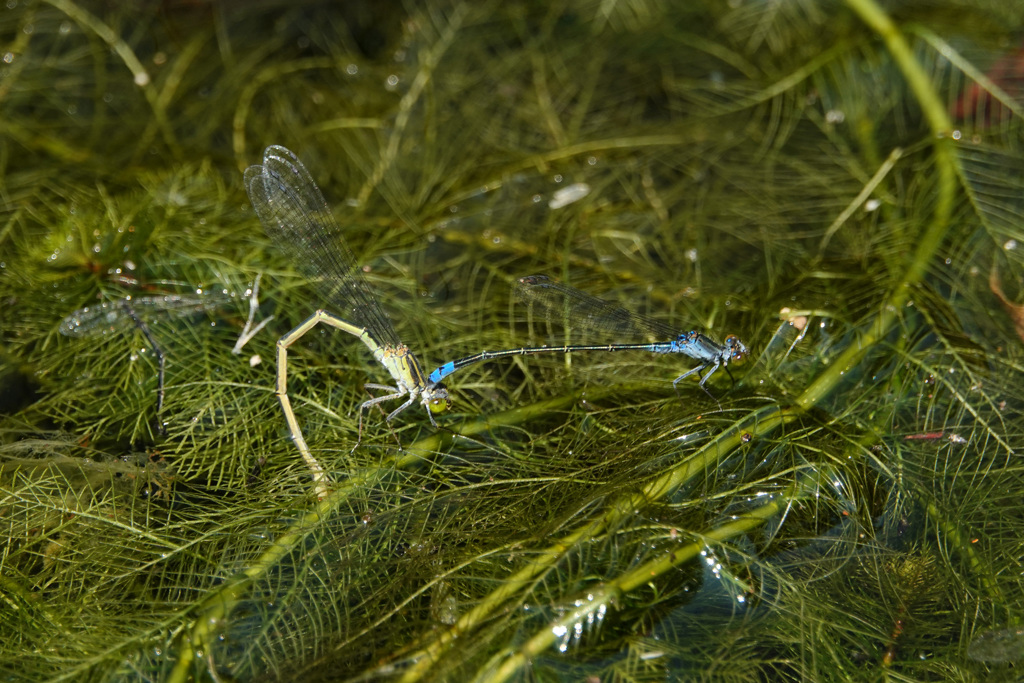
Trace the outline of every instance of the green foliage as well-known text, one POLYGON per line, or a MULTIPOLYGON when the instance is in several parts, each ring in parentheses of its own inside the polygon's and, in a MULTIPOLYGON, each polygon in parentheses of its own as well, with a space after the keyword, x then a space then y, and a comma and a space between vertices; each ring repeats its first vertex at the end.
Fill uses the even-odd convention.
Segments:
POLYGON ((370 679, 433 680, 995 680, 1010 676, 1024 646, 1020 439, 1024 217, 1019 36, 1024 16, 1012 3, 903 4, 890 16, 870 1, 678 3, 645 0, 545 3, 162 3, 117 10, 113 4, 18 0, 0 13, 4 52, 0 73, 0 519, 8 536, 0 555, 0 670, 6 680, 370 679), (357 408, 384 373, 354 338, 319 328, 289 351, 289 391, 307 442, 331 480, 321 500, 287 432, 274 391, 275 340, 323 304, 263 233, 242 189, 242 172, 269 143, 292 148, 316 177, 399 333, 427 367, 480 350, 559 342, 559 332, 527 318, 508 287, 520 275, 542 272, 651 316, 746 341, 753 358, 707 383, 720 406, 689 381, 670 387, 688 359, 627 353, 507 358, 452 375, 455 409, 436 432, 417 406, 388 423, 369 410, 358 446, 357 408), (128 301, 145 319, 101 334, 64 337, 59 325, 73 310, 128 301), (164 313, 143 299, 212 296, 209 302, 164 313), (557 191, 579 182, 590 191, 565 207, 549 204, 557 191), (166 397, 158 414, 158 363, 150 336, 166 356, 166 397), (268 324, 233 354, 249 315, 268 324))

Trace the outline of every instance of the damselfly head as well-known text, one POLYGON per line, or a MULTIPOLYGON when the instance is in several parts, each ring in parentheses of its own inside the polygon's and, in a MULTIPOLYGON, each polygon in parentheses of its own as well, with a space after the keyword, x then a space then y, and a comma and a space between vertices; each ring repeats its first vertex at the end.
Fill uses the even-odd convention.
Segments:
POLYGON ((737 336, 733 335, 728 335, 725 340, 725 345, 729 352, 728 362, 733 363, 741 363, 749 354, 749 350, 737 336))
POLYGON ((423 405, 432 413, 440 413, 445 412, 451 409, 452 405, 447 388, 443 383, 439 382, 424 388, 422 393, 423 401, 423 405))

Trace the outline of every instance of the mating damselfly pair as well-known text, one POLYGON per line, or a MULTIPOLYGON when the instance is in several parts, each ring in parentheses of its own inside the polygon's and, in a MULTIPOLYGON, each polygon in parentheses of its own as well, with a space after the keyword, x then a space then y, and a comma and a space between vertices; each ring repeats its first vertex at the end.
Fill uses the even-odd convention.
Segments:
POLYGON ((318 480, 324 475, 303 440, 287 391, 287 352, 305 333, 322 323, 354 335, 392 375, 395 386, 369 384, 365 387, 388 392, 360 404, 360 432, 363 409, 391 400, 405 400, 387 415, 388 421, 418 401, 425 407, 432 424, 437 425, 434 415, 451 407, 450 397, 443 380, 459 369, 477 363, 509 356, 592 351, 638 350, 659 353, 680 353, 700 363, 675 379, 674 386, 690 375, 702 373, 700 383, 702 389, 717 369, 741 360, 749 351, 736 336, 727 336, 724 345, 697 331, 681 332, 662 322, 652 320, 542 276, 521 277, 514 285, 520 298, 546 309, 554 318, 612 334, 614 339, 643 338, 645 342, 529 347, 482 352, 443 364, 426 374, 413 353, 401 340, 363 275, 321 191, 297 156, 281 145, 266 148, 262 164, 248 167, 244 181, 252 204, 272 240, 288 252, 304 276, 315 282, 326 308, 321 308, 278 341, 276 388, 292 438, 318 480))

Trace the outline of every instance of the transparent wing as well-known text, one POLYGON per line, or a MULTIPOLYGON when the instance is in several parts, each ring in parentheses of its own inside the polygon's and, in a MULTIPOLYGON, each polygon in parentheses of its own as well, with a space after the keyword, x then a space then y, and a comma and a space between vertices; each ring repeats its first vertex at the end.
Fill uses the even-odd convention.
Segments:
POLYGON ((103 302, 76 310, 63 319, 59 329, 61 334, 72 337, 81 337, 114 333, 137 324, 134 315, 147 319, 160 315, 167 315, 173 317, 183 317, 218 307, 229 301, 229 297, 212 296, 200 298, 174 295, 143 297, 103 302))
POLYGON ((623 343, 633 341, 667 341, 675 339, 681 331, 667 324, 634 313, 614 303, 603 300, 566 285, 555 282, 542 274, 519 278, 514 287, 516 295, 523 302, 540 307, 551 321, 564 325, 567 329, 603 333, 612 343, 623 343))
POLYGON ((330 311, 352 323, 366 328, 379 345, 393 347, 402 345, 390 320, 381 308, 344 238, 322 194, 305 167, 292 152, 282 146, 269 146, 264 153, 263 165, 250 166, 245 172, 245 185, 254 208, 271 239, 289 254, 302 274, 315 283, 330 311))

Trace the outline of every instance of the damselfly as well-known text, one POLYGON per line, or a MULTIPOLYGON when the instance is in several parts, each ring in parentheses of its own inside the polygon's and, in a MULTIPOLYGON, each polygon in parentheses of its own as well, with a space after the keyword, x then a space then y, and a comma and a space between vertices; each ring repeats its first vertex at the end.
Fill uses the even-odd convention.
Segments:
POLYGON ((439 382, 461 368, 480 362, 509 356, 592 351, 620 351, 637 350, 663 354, 680 353, 701 363, 676 378, 672 385, 677 388, 680 381, 696 373, 701 374, 700 387, 711 396, 705 384, 718 368, 744 360, 749 350, 737 336, 729 335, 722 345, 696 330, 682 332, 665 323, 638 315, 616 304, 592 296, 572 287, 555 282, 542 275, 521 277, 515 284, 516 295, 523 301, 540 306, 554 320, 579 329, 600 330, 615 339, 646 338, 645 342, 526 347, 496 351, 485 351, 443 364, 430 373, 428 380, 433 383, 439 382))
POLYGON ((304 335, 322 323, 353 335, 369 348, 375 359, 385 367, 394 379, 396 386, 365 384, 367 388, 384 390, 390 393, 363 402, 359 409, 359 434, 361 430, 363 409, 394 399, 408 398, 386 417, 389 421, 418 400, 426 409, 432 423, 436 426, 433 414, 450 408, 449 394, 442 383, 427 381, 415 356, 401 341, 370 288, 322 194, 306 168, 292 152, 282 146, 270 146, 265 150, 262 164, 249 167, 245 172, 245 183, 250 199, 268 234, 292 259, 306 277, 316 283, 320 296, 330 309, 320 308, 278 341, 276 389, 290 434, 313 475, 321 495, 326 476, 304 441, 287 393, 287 350, 304 335))

